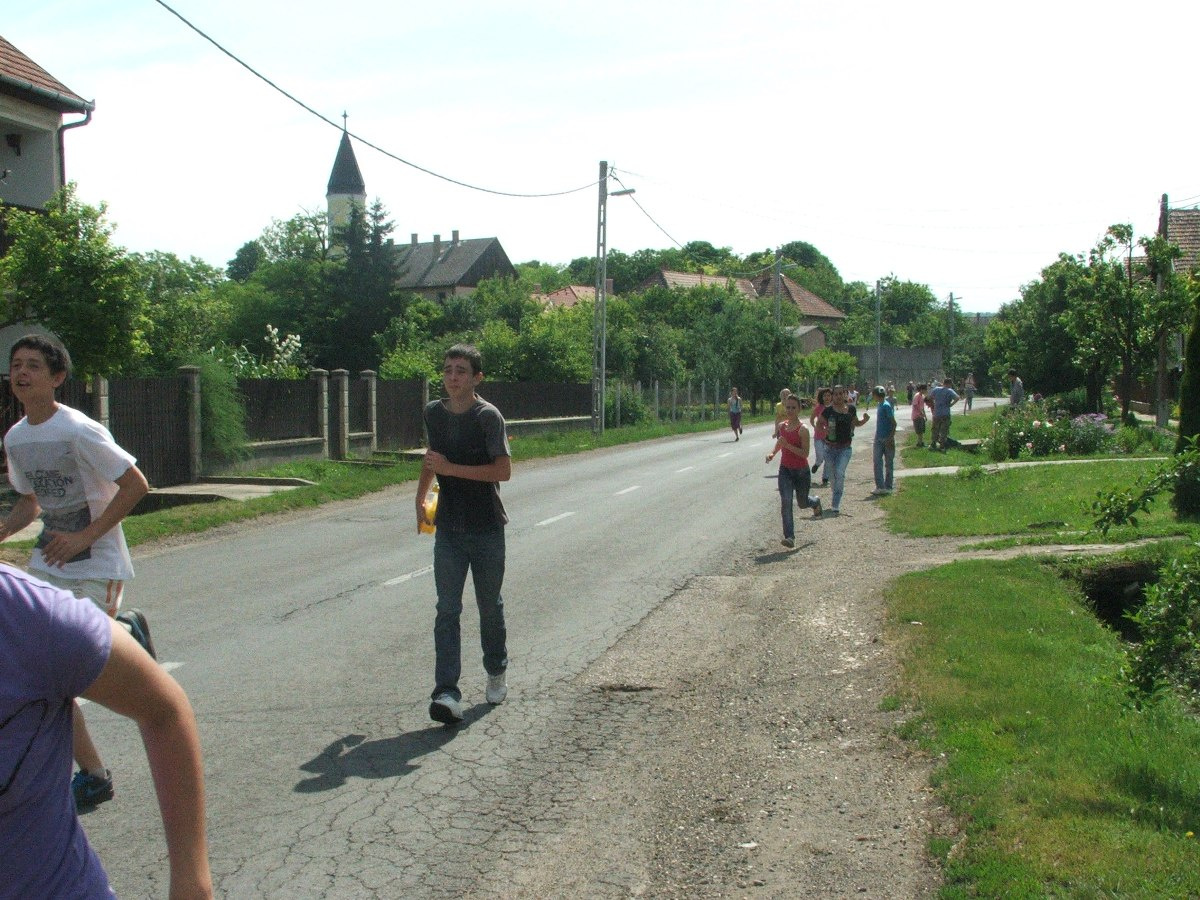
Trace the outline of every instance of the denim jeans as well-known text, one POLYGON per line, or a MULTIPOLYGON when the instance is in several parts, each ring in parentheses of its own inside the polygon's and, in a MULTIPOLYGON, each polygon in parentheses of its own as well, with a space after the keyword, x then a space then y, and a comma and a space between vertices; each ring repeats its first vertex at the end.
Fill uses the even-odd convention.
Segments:
MULTIPOLYGON (((814 437, 812 441, 813 449, 813 462, 814 466, 819 466, 826 461, 826 442, 824 438, 820 438, 814 437)), ((823 481, 829 481, 828 468, 822 473, 823 481)))
POLYGON ((430 699, 447 692, 461 700, 458 684, 461 672, 460 620, 466 577, 469 569, 472 576, 480 618, 480 634, 484 668, 490 675, 502 672, 507 668, 506 631, 501 590, 505 568, 505 534, 503 528, 481 533, 451 532, 440 527, 435 534, 434 557, 434 575, 437 598, 434 632, 435 654, 435 688, 430 699))
POLYGON ((873 443, 873 461, 875 486, 877 490, 893 490, 894 459, 895 453, 895 441, 893 437, 888 439, 875 439, 873 443))
POLYGON ((796 469, 780 466, 778 474, 778 487, 780 495, 783 536, 791 540, 795 537, 793 500, 805 507, 815 507, 816 499, 809 496, 811 473, 808 467, 796 469))
POLYGON ((840 503, 844 491, 846 471, 852 455, 852 446, 837 447, 827 444, 825 464, 832 480, 831 507, 834 511, 840 511, 840 503))

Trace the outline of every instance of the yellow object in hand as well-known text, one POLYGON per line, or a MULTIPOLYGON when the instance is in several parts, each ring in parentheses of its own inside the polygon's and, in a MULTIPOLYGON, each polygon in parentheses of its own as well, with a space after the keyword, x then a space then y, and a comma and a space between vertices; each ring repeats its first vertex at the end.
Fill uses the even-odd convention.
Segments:
POLYGON ((435 481, 427 493, 423 506, 424 518, 419 524, 419 533, 432 534, 436 532, 436 520, 439 491, 439 484, 435 481))

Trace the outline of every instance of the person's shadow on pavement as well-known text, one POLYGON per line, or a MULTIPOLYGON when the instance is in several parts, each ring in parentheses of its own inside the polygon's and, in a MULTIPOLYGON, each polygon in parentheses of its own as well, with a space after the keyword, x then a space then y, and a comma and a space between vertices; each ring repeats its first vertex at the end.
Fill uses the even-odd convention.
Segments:
POLYGON ((489 713, 494 707, 487 704, 476 704, 466 711, 462 723, 454 726, 431 726, 383 739, 367 741, 363 735, 351 734, 334 741, 313 758, 299 767, 303 771, 315 773, 315 777, 301 779, 293 790, 298 793, 315 793, 341 787, 351 778, 378 779, 404 776, 418 768, 413 761, 440 748, 454 739, 460 731, 489 713))

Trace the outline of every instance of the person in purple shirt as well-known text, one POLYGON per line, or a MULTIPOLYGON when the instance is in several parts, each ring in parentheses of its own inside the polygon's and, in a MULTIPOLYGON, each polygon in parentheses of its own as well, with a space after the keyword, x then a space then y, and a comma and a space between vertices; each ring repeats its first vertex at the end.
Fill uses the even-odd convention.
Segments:
POLYGON ((193 710, 181 687, 159 666, 125 629, 92 603, 11 567, 0 564, 0 900, 114 897, 106 874, 79 821, 71 789, 73 705, 80 695, 135 720, 140 728, 157 794, 168 847, 171 899, 213 897, 205 833, 205 802, 200 744, 193 710))

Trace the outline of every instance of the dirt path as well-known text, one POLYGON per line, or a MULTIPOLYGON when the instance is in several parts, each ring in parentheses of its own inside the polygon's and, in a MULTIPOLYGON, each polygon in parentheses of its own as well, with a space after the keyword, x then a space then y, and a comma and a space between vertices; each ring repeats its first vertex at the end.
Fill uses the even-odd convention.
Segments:
POLYGON ((533 855, 522 853, 500 862, 492 879, 472 896, 533 897, 922 897, 935 895, 941 879, 924 851, 930 834, 947 828, 947 819, 928 787, 932 763, 894 735, 905 711, 881 711, 881 702, 895 691, 899 667, 893 648, 884 639, 883 585, 905 571, 953 560, 962 539, 908 539, 887 533, 871 489, 869 442, 864 440, 851 464, 840 518, 799 519, 796 551, 780 548, 777 509, 764 510, 761 532, 725 576, 698 578, 655 610, 581 677, 580 691, 592 706, 571 738, 605 764, 586 775, 570 773, 566 820, 533 855))

